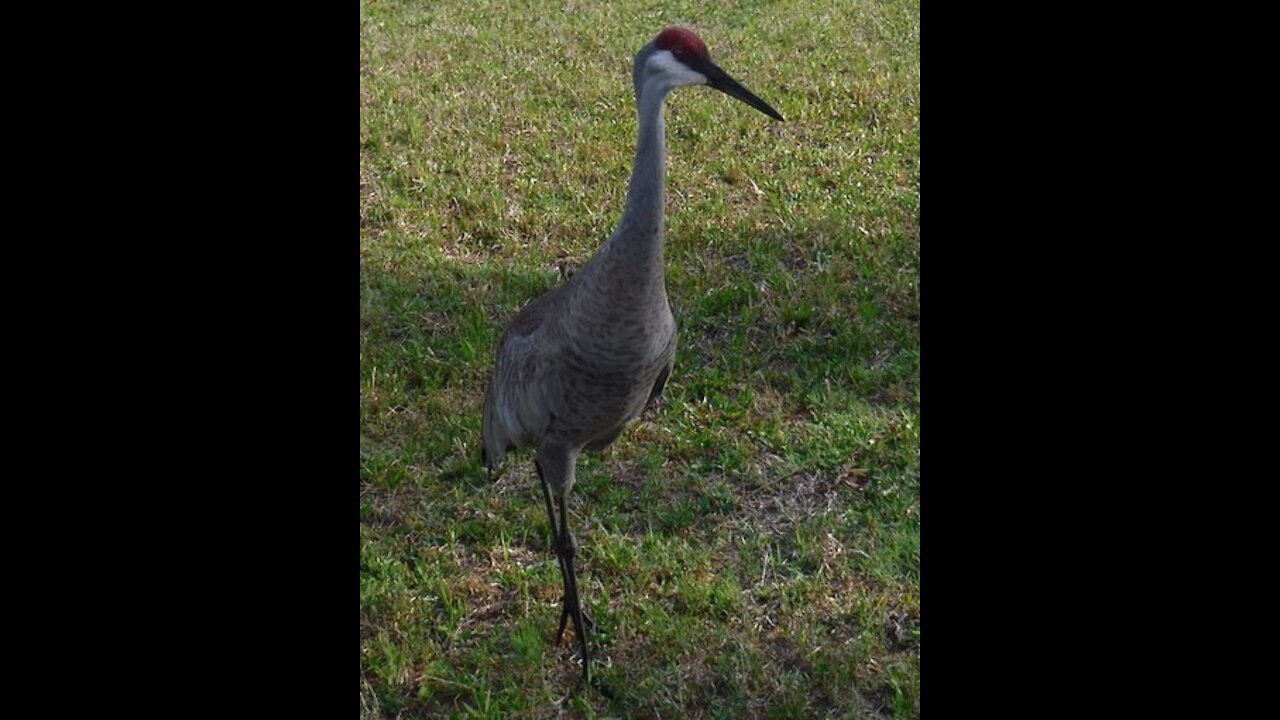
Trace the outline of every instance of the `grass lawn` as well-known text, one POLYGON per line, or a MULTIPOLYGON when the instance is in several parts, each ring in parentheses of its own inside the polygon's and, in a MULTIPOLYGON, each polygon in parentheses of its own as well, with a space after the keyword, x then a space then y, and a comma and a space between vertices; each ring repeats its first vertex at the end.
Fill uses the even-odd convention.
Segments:
POLYGON ((361 705, 363 717, 908 718, 920 715, 919 232, 919 0, 710 3, 490 2, 360 0, 361 705), (676 365, 663 403, 629 428, 607 453, 583 456, 570 504, 581 592, 596 621, 592 669, 615 697, 580 688, 572 630, 555 646, 561 581, 530 450, 515 453, 500 476, 490 481, 479 462, 481 403, 500 332, 521 305, 581 265, 610 234, 621 211, 637 133, 630 64, 637 49, 669 24, 694 28, 721 66, 781 112, 784 124, 707 87, 677 89, 667 100, 667 283, 680 334, 676 365))

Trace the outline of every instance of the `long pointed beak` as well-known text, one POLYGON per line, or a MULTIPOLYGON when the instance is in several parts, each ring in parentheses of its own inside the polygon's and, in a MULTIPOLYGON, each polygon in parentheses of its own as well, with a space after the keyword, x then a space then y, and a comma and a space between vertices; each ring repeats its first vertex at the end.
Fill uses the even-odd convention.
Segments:
POLYGON ((711 87, 721 91, 746 103, 767 115, 779 121, 784 121, 783 117, 771 106, 735 80, 718 66, 709 60, 696 70, 708 78, 707 84, 711 87))

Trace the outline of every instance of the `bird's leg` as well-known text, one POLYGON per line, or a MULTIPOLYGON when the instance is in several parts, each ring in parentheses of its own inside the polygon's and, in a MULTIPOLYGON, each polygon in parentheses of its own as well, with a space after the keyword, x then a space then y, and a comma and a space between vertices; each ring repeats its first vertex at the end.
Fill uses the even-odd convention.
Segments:
MULTIPOLYGON (((575 536, 569 533, 564 557, 561 557, 562 573, 568 582, 568 577, 573 569, 571 565, 568 572, 564 572, 565 556, 570 564, 576 555, 577 544, 575 536)), ((562 601, 562 612, 558 630, 556 634, 557 640, 562 637, 567 621, 570 616, 569 605, 567 599, 569 592, 566 584, 565 596, 562 601)), ((591 630, 595 630, 595 622, 588 609, 584 607, 578 607, 585 627, 591 630)), ((566 542, 561 538, 557 538, 557 553, 561 553, 560 546, 566 542)))
POLYGON ((565 610, 572 617, 582 653, 584 677, 584 682, 589 682, 589 658, 586 633, 581 605, 578 593, 573 560, 576 553, 576 544, 569 530, 565 492, 560 492, 559 499, 561 520, 560 549, 562 557, 562 569, 565 573, 566 586, 565 609, 562 613, 561 627, 563 630, 565 610))
POLYGON ((534 461, 542 487, 550 524, 551 545, 555 550, 561 571, 564 584, 564 592, 562 596, 562 612, 558 629, 556 633, 556 643, 562 637, 565 628, 568 615, 567 607, 568 589, 568 574, 565 568, 565 557, 560 548, 556 517, 551 497, 549 486, 543 474, 540 463, 534 461))
MULTIPOLYGON (((589 682, 589 658, 585 625, 594 626, 594 622, 584 616, 579 599, 573 562, 576 552, 576 542, 569 529, 566 493, 559 494, 560 516, 559 531, 554 543, 564 582, 564 595, 562 601, 562 612, 559 627, 556 634, 557 641, 562 637, 568 618, 572 617, 583 658, 584 681, 589 682)), ((540 464, 535 460, 535 466, 543 488, 544 497, 553 532, 556 530, 556 517, 551 498, 551 492, 540 464)))
MULTIPOLYGON (((544 477, 540 464, 535 461, 535 465, 542 486, 552 534, 552 547, 555 549, 562 573, 562 579, 565 583, 562 598, 562 611, 558 629, 555 635, 557 643, 562 637, 568 620, 570 616, 568 599, 570 592, 568 584, 571 569, 566 571, 566 556, 572 558, 576 553, 576 541, 570 533, 570 546, 567 551, 562 548, 562 541, 557 526, 556 514, 553 507, 549 486, 544 477)), ((589 612, 582 610, 582 617, 586 627, 594 629, 595 623, 589 612)))

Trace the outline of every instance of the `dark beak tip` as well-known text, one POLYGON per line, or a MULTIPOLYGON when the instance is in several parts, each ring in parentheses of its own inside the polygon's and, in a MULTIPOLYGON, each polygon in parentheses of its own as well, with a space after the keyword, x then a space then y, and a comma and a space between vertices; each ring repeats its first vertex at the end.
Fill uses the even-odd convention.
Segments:
POLYGON ((702 69, 707 78, 707 85, 715 89, 750 105, 759 111, 780 122, 785 122, 784 118, 770 105, 738 82, 713 63, 709 63, 707 67, 702 69))

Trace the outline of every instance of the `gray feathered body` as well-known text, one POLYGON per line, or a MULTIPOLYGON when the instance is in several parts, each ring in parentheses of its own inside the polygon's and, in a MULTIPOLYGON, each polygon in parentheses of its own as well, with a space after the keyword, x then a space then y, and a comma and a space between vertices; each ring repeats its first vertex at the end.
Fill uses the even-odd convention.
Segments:
MULTIPOLYGON (((537 446, 541 455, 562 452, 575 456, 581 449, 598 450, 606 446, 659 395, 671 370, 676 344, 675 325, 660 278, 656 292, 638 275, 615 277, 598 266, 603 264, 600 257, 565 284, 531 301, 510 324, 500 341, 497 363, 485 401, 483 423, 485 451, 491 467, 501 463, 510 448, 537 446)), ((565 485, 572 483, 572 471, 565 485)))
POLYGON ((535 446, 547 480, 561 493, 572 488, 576 456, 584 449, 597 450, 605 447, 661 393, 673 365, 677 332, 666 294, 663 266, 663 219, 665 157, 662 103, 670 88, 653 79, 646 82, 640 70, 653 48, 652 43, 637 54, 634 79, 638 102, 639 138, 626 206, 617 229, 591 260, 565 284, 534 299, 516 315, 500 340, 496 365, 485 400, 482 424, 486 461, 491 469, 501 463, 510 449, 535 446))

